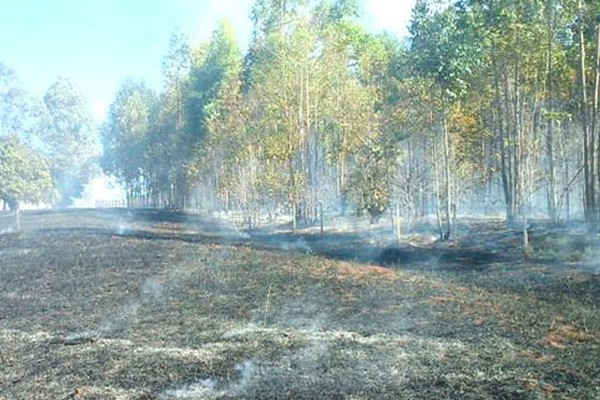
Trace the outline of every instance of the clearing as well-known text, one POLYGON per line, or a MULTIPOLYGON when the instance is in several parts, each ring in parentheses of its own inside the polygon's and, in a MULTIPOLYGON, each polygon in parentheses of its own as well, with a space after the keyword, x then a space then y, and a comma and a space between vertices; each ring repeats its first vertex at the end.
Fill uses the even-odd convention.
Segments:
POLYGON ((431 243, 415 235, 402 246, 393 246, 368 232, 319 234, 264 231, 242 233, 210 219, 161 211, 92 210, 83 211, 23 213, 21 232, 0 234, 0 399, 196 399, 275 398, 338 399, 600 399, 600 260, 593 244, 599 241, 576 230, 561 232, 538 227, 531 232, 532 250, 525 256, 520 248, 520 234, 495 221, 469 221, 454 244, 431 243))

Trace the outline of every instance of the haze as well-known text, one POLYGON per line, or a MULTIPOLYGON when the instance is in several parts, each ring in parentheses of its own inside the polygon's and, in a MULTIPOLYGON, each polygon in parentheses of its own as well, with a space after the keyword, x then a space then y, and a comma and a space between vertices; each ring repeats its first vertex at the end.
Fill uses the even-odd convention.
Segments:
MULTIPOLYGON (((145 80, 150 86, 158 90, 161 86, 160 62, 167 50, 170 35, 177 30, 188 36, 194 45, 208 39, 220 20, 231 21, 242 49, 247 45, 252 27, 249 16, 253 0, 166 0, 146 1, 92 0, 88 1, 70 0, 51 0, 47 1, 25 0, 6 2, 0 15, 0 60, 16 71, 24 87, 36 95, 41 95, 58 76, 69 76, 81 89, 97 122, 102 120, 120 84, 128 77, 145 80)), ((387 31, 401 38, 408 33, 406 27, 414 1, 362 0, 363 22, 372 32, 387 31)))
POLYGON ((593 0, 420 0, 406 2, 339 0, 252 0, 252 20, 248 19, 250 1, 75 2, 57 1, 7 4, 0 17, 0 316, 0 399, 150 400, 205 399, 600 399, 600 78, 600 9, 593 0))

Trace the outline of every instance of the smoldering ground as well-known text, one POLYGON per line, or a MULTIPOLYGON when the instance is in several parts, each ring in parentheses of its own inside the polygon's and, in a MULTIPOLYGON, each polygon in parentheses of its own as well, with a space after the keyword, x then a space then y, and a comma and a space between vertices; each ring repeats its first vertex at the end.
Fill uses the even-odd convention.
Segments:
POLYGON ((572 256, 551 260, 551 246, 538 238, 526 258, 518 246, 520 238, 497 227, 479 227, 476 235, 466 232, 461 253, 440 243, 390 245, 370 233, 326 236, 279 232, 253 232, 248 236, 234 231, 232 227, 192 215, 159 212, 91 211, 81 212, 24 214, 21 233, 0 235, 0 355, 4 373, 0 375, 0 398, 156 399, 197 398, 595 398, 600 396, 600 369, 597 363, 600 340, 600 276, 585 269, 585 246, 581 260, 564 234, 561 254, 571 250, 572 256), (393 256, 385 268, 378 260, 389 248, 393 256), (477 251, 495 256, 477 264, 477 251), (494 246, 467 241, 475 236, 479 242, 488 236, 494 246), (361 246, 371 251, 369 259, 360 259, 361 246), (119 231, 120 223, 127 223, 127 230, 119 231))

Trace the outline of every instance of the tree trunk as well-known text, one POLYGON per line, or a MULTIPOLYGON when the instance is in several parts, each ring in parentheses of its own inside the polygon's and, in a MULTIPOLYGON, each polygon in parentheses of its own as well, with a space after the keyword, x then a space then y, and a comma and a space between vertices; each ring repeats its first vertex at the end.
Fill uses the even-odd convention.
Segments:
POLYGON ((591 142, 592 130, 589 124, 589 107, 587 95, 586 62, 585 40, 583 10, 583 2, 579 0, 579 7, 580 11, 579 26, 580 68, 579 70, 581 90, 580 104, 583 134, 583 143, 584 195, 584 210, 587 227, 591 230, 595 228, 596 224, 595 190, 594 191, 593 164, 594 150, 591 142))
POLYGON ((437 157, 437 153, 435 143, 432 147, 432 160, 434 169, 435 191, 435 197, 436 201, 435 208, 438 227, 439 235, 440 239, 444 240, 444 227, 441 209, 440 184, 439 171, 437 157))
POLYGON ((548 115, 547 121, 546 144, 546 156, 548 179, 548 212, 551 224, 555 227, 559 222, 559 216, 557 204, 557 184, 556 173, 554 135, 554 131, 553 126, 554 122, 553 109, 553 87, 552 83, 553 69, 552 57, 553 47, 553 35, 551 32, 548 36, 547 69, 546 80, 547 109, 548 115))
POLYGON ((500 159, 500 169, 503 193, 506 212, 506 220, 510 222, 516 218, 514 207, 512 184, 512 171, 510 167, 511 163, 510 139, 508 136, 505 121, 506 114, 505 105, 502 100, 501 92, 500 75, 497 64, 494 59, 493 65, 494 73, 495 114, 496 114, 495 122, 496 128, 499 133, 500 159))
POLYGON ((447 113, 445 101, 442 110, 442 121, 443 145, 444 173, 445 183, 444 187, 445 195, 445 232, 443 236, 444 241, 449 239, 452 231, 452 190, 451 174, 450 169, 450 143, 447 120, 447 113))
POLYGON ((600 159, 596 158, 600 156, 597 147, 598 138, 597 137, 598 128, 597 124, 598 120, 599 101, 600 93, 600 24, 597 24, 595 28, 596 36, 596 49, 595 72, 594 97, 594 101, 592 113, 592 124, 590 137, 591 165, 592 190, 594 199, 594 214, 592 223, 596 226, 598 221, 600 210, 598 206, 600 201, 597 188, 600 188, 600 159), (597 178, 599 182, 595 182, 597 178))

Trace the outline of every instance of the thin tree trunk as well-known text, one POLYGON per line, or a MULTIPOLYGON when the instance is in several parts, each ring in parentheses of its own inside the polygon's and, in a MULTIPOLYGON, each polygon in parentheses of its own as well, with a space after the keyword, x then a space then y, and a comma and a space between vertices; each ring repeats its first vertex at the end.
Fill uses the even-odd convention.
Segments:
POLYGON ((497 64, 494 59, 493 65, 494 73, 495 112, 496 116, 495 120, 496 128, 499 132, 500 159, 501 165, 501 176, 506 212, 506 220, 511 221, 515 218, 513 206, 513 195, 510 163, 511 155, 507 141, 510 141, 505 123, 505 114, 506 116, 505 106, 502 101, 500 78, 497 64))
POLYGON ((599 98, 600 94, 600 24, 597 24, 595 28, 596 32, 596 49, 595 72, 594 97, 594 101, 592 113, 592 125, 590 135, 590 145, 591 177, 592 191, 594 199, 594 225, 599 217, 599 211, 598 206, 600 199, 598 199, 597 187, 600 187, 600 159, 597 159, 598 155, 597 142, 597 136, 598 128, 597 124, 598 120, 599 98), (599 179, 598 183, 595 179, 599 179), (599 186, 595 186, 597 182, 599 186))
POLYGON ((553 71, 552 55, 553 51, 553 32, 548 37, 547 67, 546 82, 547 107, 548 111, 546 139, 546 153, 548 173, 548 211, 551 224, 555 226, 559 223, 559 216, 557 206, 557 183, 556 176, 555 153, 553 122, 553 87, 552 83, 553 71))
POLYGON ((439 171, 437 157, 437 153, 435 143, 432 147, 432 161, 434 169, 435 191, 436 203, 435 208, 439 234, 440 239, 444 239, 444 229, 442 216, 441 209, 440 186, 439 171))
POLYGON ((452 187, 450 167, 450 143, 447 120, 447 115, 446 106, 444 103, 442 111, 442 120, 444 163, 444 172, 445 184, 444 188, 445 192, 445 207, 446 231, 443 238, 447 241, 449 239, 452 231, 452 211, 451 213, 452 205, 452 187))
POLYGON ((587 225, 590 230, 595 226, 595 194, 593 188, 592 163, 590 155, 593 157, 593 150, 591 142, 590 128, 588 118, 588 105, 587 90, 586 67, 586 61, 585 42, 583 12, 583 2, 580 0, 579 5, 580 14, 579 31, 580 63, 580 70, 579 68, 581 91, 581 112, 583 133, 584 141, 583 145, 584 181, 584 211, 587 225))

